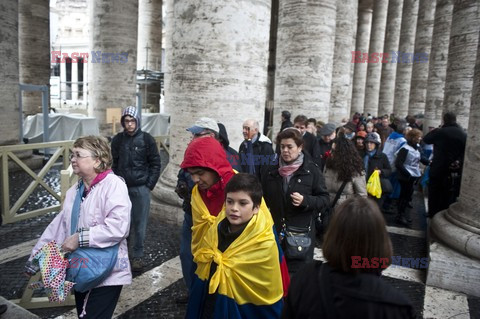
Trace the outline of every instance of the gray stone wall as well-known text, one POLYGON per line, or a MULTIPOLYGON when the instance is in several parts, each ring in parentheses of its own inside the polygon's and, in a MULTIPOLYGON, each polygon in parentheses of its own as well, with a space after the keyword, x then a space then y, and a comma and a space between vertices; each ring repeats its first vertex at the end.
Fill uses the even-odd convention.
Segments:
POLYGON ((89 45, 90 51, 96 52, 96 56, 90 56, 88 63, 89 92, 88 101, 88 115, 97 117, 100 127, 100 132, 104 134, 111 134, 111 125, 106 125, 106 108, 123 108, 129 105, 136 105, 136 60, 138 16, 138 0, 121 0, 117 1, 109 0, 91 1, 89 6, 90 28, 90 38, 89 45))
POLYGON ((319 119, 323 121, 328 121, 331 89, 336 20, 336 0, 308 1, 294 0, 280 2, 278 31, 277 32, 277 52, 275 80, 275 100, 273 133, 276 134, 280 128, 281 111, 288 110, 292 112, 292 117, 301 114, 319 119))
MULTIPOLYGON (((45 85, 50 85, 50 41, 49 18, 49 0, 19 0, 19 32, 18 36, 19 64, 19 80, 22 84, 45 85)), ((24 92, 22 93, 23 111, 25 115, 35 114, 41 112, 42 100, 42 92, 24 92)))
POLYGON ((19 125, 20 119, 18 101, 19 88, 18 86, 19 82, 18 43, 18 2, 15 0, 5 0, 0 3, 0 36, 2 40, 0 43, 0 55, 3 59, 0 69, 0 102, 0 109, 2 116, 2 120, 0 126, 1 135, 0 136, 0 145, 11 144, 17 143, 19 139, 19 125))
POLYGON ((443 111, 450 110, 455 112, 457 116, 457 122, 465 128, 468 128, 468 121, 471 98, 471 93, 473 84, 474 68, 477 53, 478 37, 480 28, 479 5, 477 0, 456 0, 454 4, 448 56, 448 62, 445 86, 444 104, 443 111))
POLYGON ((430 128, 438 127, 441 122, 446 74, 447 68, 448 51, 450 38, 450 31, 452 20, 453 4, 454 0, 437 0, 432 40, 432 46, 429 62, 429 68, 425 111, 424 128, 424 133, 427 133, 430 128))
POLYGON ((332 76, 332 83, 329 116, 329 122, 335 122, 339 123, 341 119, 350 117, 350 102, 352 97, 353 69, 354 65, 351 61, 352 53, 355 49, 355 41, 357 26, 357 15, 351 13, 358 12, 358 0, 338 0, 337 5, 334 58, 332 76))

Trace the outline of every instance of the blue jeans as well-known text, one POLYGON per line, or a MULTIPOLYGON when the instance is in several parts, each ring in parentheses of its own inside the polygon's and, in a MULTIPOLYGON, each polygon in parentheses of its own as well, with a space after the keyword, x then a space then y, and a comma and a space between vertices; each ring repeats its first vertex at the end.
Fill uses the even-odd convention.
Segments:
POLYGON ((144 244, 146 232, 146 228, 150 209, 150 190, 146 185, 131 187, 128 190, 129 196, 132 204, 131 215, 130 233, 128 240, 129 246, 131 247, 132 257, 135 258, 141 258, 144 254, 144 244))
POLYGON ((185 213, 184 216, 184 221, 182 227, 181 235, 180 252, 180 256, 182 271, 185 283, 190 293, 192 287, 196 266, 193 260, 193 256, 191 250, 192 233, 191 228, 193 224, 192 215, 185 213))

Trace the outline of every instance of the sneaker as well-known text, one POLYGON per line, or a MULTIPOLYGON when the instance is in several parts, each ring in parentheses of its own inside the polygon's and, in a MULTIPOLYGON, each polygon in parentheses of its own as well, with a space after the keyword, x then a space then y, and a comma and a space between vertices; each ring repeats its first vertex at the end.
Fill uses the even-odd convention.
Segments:
POLYGON ((134 258, 131 264, 132 270, 132 271, 137 272, 138 272, 142 271, 144 266, 141 258, 134 258))
POLYGON ((0 307, 0 315, 4 314, 7 310, 8 308, 9 307, 5 304, 1 304, 0 307))

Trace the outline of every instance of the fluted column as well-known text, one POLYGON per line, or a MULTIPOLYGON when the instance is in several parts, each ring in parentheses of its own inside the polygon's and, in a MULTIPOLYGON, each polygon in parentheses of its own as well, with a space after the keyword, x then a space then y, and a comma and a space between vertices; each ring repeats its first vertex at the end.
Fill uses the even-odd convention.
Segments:
POLYGON ((221 1, 207 0, 200 3, 196 0, 178 0, 173 2, 173 13, 168 7, 172 2, 167 3, 168 18, 167 23, 174 23, 166 28, 172 39, 166 41, 171 52, 167 54, 167 69, 168 75, 166 84, 165 103, 171 115, 170 128, 170 161, 154 191, 154 197, 174 206, 179 200, 173 190, 176 183, 179 166, 183 159, 184 152, 191 138, 191 134, 185 130, 192 125, 197 118, 204 116, 211 117, 220 121, 226 126, 232 148, 238 148, 242 140, 242 124, 244 119, 251 118, 260 120, 262 130, 266 91, 268 52, 271 0, 227 0, 221 1))
POLYGON ((18 102, 19 86, 18 87, 19 80, 18 69, 19 71, 18 54, 18 2, 15 0, 5 0, 0 3, 0 33, 2 40, 0 43, 0 55, 3 60, 0 69, 0 110, 3 119, 0 125, 1 134, 0 135, 0 145, 19 143, 19 125, 20 119, 18 102))
POLYGON ((395 85, 394 110, 395 116, 403 118, 408 114, 409 107, 408 105, 409 101, 411 80, 412 76, 412 68, 414 59, 415 39, 419 4, 419 0, 405 0, 404 3, 402 15, 402 22, 399 47, 399 56, 395 85))
MULTIPOLYGON (((19 27, 19 35, 18 39, 19 53, 19 79, 21 84, 45 85, 49 85, 50 81, 50 41, 49 18, 49 0, 19 0, 19 15, 18 19, 19 27)), ((22 98, 24 114, 29 115, 41 112, 42 100, 42 96, 41 92, 24 92, 22 98)))
POLYGON ((409 107, 408 113, 412 115, 421 114, 425 114, 425 109, 427 89, 429 64, 430 59, 429 59, 432 47, 432 38, 435 14, 436 0, 420 0, 415 43, 415 56, 412 73, 409 107))
POLYGON ((336 12, 336 1, 332 0, 311 1, 293 0, 291 1, 280 1, 277 37, 277 52, 275 80, 275 103, 273 132, 278 132, 280 128, 280 114, 282 110, 290 110, 293 116, 302 114, 319 119, 323 121, 328 121, 332 75, 334 47, 335 42, 336 12))
POLYGON ((101 133, 106 134, 111 134, 111 126, 106 123, 106 108, 123 107, 136 104, 136 60, 138 16, 138 0, 100 0, 89 2, 90 30, 90 41, 89 46, 91 53, 88 63, 89 68, 88 73, 89 82, 88 113, 98 119, 101 133))
POLYGON ((476 65, 474 69, 475 76, 472 93, 466 148, 464 161, 460 195, 456 203, 452 204, 448 209, 435 215, 431 224, 432 234, 438 242, 430 245, 430 262, 427 280, 427 284, 480 297, 480 199, 478 195, 478 189, 480 185, 480 168, 478 164, 480 160, 480 56, 480 48, 477 35, 476 65))
POLYGON ((444 104, 443 111, 449 110, 456 113, 458 123, 467 129, 471 97, 471 92, 473 84, 474 66, 476 59, 478 39, 478 35, 480 28, 479 5, 478 0, 456 0, 454 4, 448 59, 447 73, 445 87, 444 104))
POLYGON ((395 88, 396 71, 398 63, 391 63, 394 52, 397 52, 399 47, 400 35, 402 18, 403 0, 390 0, 389 3, 387 21, 387 28, 385 36, 385 41, 384 52, 389 55, 388 62, 382 65, 380 90, 379 97, 379 104, 378 115, 391 114, 393 111, 395 88))
POLYGON ((448 54, 449 49, 450 33, 452 20, 453 4, 454 0, 437 0, 433 32, 432 38, 431 53, 429 59, 429 65, 426 100, 424 124, 424 133, 428 132, 430 128, 438 127, 441 122, 443 103, 448 54))
MULTIPOLYGON (((359 4, 357 32, 355 51, 368 54, 371 31, 372 21, 372 2, 368 0, 361 0, 359 4)), ((352 92, 351 111, 350 109, 351 114, 357 112, 362 113, 364 109, 365 89, 368 63, 355 63, 354 68, 352 92)))
MULTIPOLYGON (((376 0, 374 3, 372 27, 371 37, 370 41, 369 54, 376 53, 383 53, 386 28, 387 15, 388 9, 388 0, 376 0)), ((375 116, 378 112, 379 97, 382 63, 379 61, 375 63, 368 63, 367 73, 367 77, 365 93, 364 112, 365 114, 369 113, 375 116)))
POLYGON ((331 94, 329 116, 329 122, 339 122, 344 118, 348 118, 350 114, 350 104, 352 91, 353 75, 353 63, 351 63, 351 52, 355 50, 355 41, 357 25, 357 15, 355 14, 358 10, 358 0, 338 0, 337 5, 335 39, 334 59, 333 64, 331 94))

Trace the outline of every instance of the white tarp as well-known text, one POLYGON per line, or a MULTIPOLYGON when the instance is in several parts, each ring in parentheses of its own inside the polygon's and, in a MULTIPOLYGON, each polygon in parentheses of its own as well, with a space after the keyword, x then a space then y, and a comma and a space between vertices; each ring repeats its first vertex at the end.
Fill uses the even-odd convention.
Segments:
POLYGON ((141 126, 142 131, 147 132, 153 136, 164 136, 169 134, 169 120, 170 116, 168 114, 160 113, 142 113, 141 126))
MULTIPOLYGON (((88 117, 82 114, 69 114, 51 113, 49 116, 49 141, 53 141, 74 140, 79 137, 87 135, 99 135, 99 127, 97 119, 93 117, 88 117)), ((39 114, 29 116, 25 119, 23 124, 24 138, 28 140, 28 143, 39 143, 43 142, 43 113, 37 113, 39 114)))

